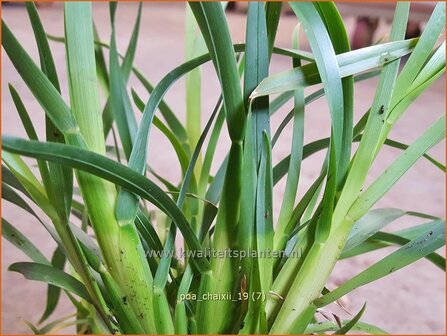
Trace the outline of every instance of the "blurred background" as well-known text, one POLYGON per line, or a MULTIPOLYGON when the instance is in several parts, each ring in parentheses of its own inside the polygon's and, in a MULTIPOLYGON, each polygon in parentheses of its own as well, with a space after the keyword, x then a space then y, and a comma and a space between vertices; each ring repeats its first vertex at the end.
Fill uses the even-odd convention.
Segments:
MULTIPOLYGON (((375 283, 358 289, 341 300, 349 312, 355 314, 366 300, 367 308, 362 320, 377 325, 391 333, 410 334, 445 334, 445 274, 424 259, 375 283)), ((170 70, 184 61, 185 3, 144 3, 140 35, 134 63, 154 85, 170 70)), ((37 322, 45 308, 46 288, 44 284, 25 280, 21 275, 7 271, 8 265, 14 262, 26 260, 25 256, 6 241, 2 239, 2 334, 31 333, 23 321, 37 322)), ((394 207, 429 213, 436 216, 445 217, 445 187, 443 174, 422 158, 379 203, 377 207, 394 207)), ((387 38, 395 4, 381 3, 339 3, 339 7, 344 18, 354 49, 370 45, 387 38)), ((409 144, 445 111, 445 80, 444 75, 413 104, 391 133, 391 138, 409 144)), ((44 132, 44 114, 2 50, 2 133, 26 137, 7 88, 9 82, 19 91, 40 135, 44 132)), ((2 215, 13 223, 50 257, 56 246, 39 223, 21 210, 5 202, 2 206, 2 215)), ((149 145, 151 153, 149 164, 164 177, 176 182, 180 180, 180 170, 169 143, 155 128, 151 133, 149 145)), ((38 63, 38 53, 25 7, 19 3, 2 3, 3 17, 21 43, 38 63)), ((329 135, 329 113, 325 99, 320 99, 306 107, 305 143, 329 135)), ((328 286, 331 290, 385 255, 385 251, 379 251, 338 263, 328 286)), ((209 64, 202 67, 202 122, 206 122, 219 95, 219 87, 213 67, 209 64)), ((117 36, 119 50, 124 51, 127 47, 137 10, 137 3, 120 3, 117 12, 117 36)), ((42 4, 38 8, 47 34, 63 36, 63 3, 42 4)), ((368 110, 374 96, 377 80, 372 79, 355 84, 355 122, 368 110)), ((245 35, 246 3, 230 3, 227 13, 234 44, 243 41, 245 35)), ((424 27, 434 5, 430 1, 412 4, 410 22, 407 31, 408 38, 417 36, 424 27)), ((324 153, 318 153, 303 162, 299 191, 299 197, 318 175, 324 153)), ((292 31, 297 23, 296 17, 285 7, 277 35, 276 46, 290 48, 292 31)), ((94 3, 94 16, 100 39, 108 44, 111 34, 108 4, 94 3)), ((183 81, 178 81, 167 94, 166 100, 181 120, 185 120, 185 98, 183 81)), ((66 64, 64 46, 50 41, 64 97, 69 102, 65 68, 66 64)), ((385 147, 374 165, 367 183, 373 181, 396 157, 400 151, 385 147)), ((291 131, 291 126, 284 131, 273 153, 274 163, 278 162, 290 151, 291 131)), ((216 156, 214 171, 226 154, 229 147, 228 137, 224 129, 216 156)), ((291 68, 290 59, 274 55, 270 71, 274 73, 291 68)), ((73 313, 73 307, 63 296, 53 319, 73 313)), ((402 228, 422 221, 406 217, 391 224, 390 229, 402 228)), ((445 163, 445 143, 442 142, 431 150, 430 154, 445 163)), ((274 210, 278 211, 285 182, 284 178, 275 189, 274 210)), ((272 130, 276 128, 292 105, 287 105, 272 118, 272 130)), ((148 96, 137 80, 131 79, 130 84, 145 100, 148 96)), ((327 307, 328 312, 335 312, 344 318, 350 317, 338 307, 327 307)), ((301 32, 302 49, 309 49, 301 32)), ((73 333, 75 329, 64 329, 64 333, 73 333)), ((313 87, 305 90, 307 94, 314 91, 313 87)))

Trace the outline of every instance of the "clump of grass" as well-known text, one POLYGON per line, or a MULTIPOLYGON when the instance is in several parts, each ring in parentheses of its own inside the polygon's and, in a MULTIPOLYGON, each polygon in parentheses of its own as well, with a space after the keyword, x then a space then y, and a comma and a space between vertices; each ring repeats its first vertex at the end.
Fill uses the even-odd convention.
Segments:
POLYGON ((444 173, 445 167, 426 152, 446 137, 444 115, 409 145, 389 139, 389 133, 414 100, 445 72, 445 47, 436 45, 445 24, 445 3, 438 3, 420 39, 404 40, 410 3, 397 3, 389 41, 352 52, 343 22, 334 3, 293 2, 289 4, 306 34, 312 52, 300 51, 297 27, 292 38, 292 50, 273 47, 283 3, 248 3, 246 44, 233 45, 222 4, 214 2, 190 2, 186 22, 186 62, 175 68, 154 87, 133 64, 140 27, 141 3, 128 48, 123 56, 118 52, 115 39, 117 3, 110 3, 112 30, 110 44, 97 40, 90 3, 66 3, 64 37, 49 37, 65 44, 70 102, 63 99, 48 39, 33 3, 26 4, 39 51, 38 66, 2 20, 2 44, 13 65, 45 112, 46 120, 45 142, 37 133, 20 95, 11 84, 9 90, 29 139, 2 136, 2 198, 27 211, 46 228, 58 246, 51 261, 11 223, 3 218, 2 235, 25 253, 32 261, 13 263, 9 269, 23 274, 27 279, 48 282, 47 306, 37 326, 28 323, 35 333, 50 333, 69 325, 76 325, 78 333, 114 333, 145 334, 228 333, 258 334, 350 332, 384 333, 379 327, 360 322, 365 306, 349 321, 316 323, 317 311, 356 289, 425 257, 444 271, 445 259, 434 252, 445 244, 445 221, 430 215, 397 209, 373 207, 414 163, 423 156, 444 173), (152 124, 170 141, 182 170, 182 181, 167 181, 147 165, 148 139, 152 124), (399 248, 330 292, 325 286, 337 261, 392 245, 399 248), (330 112, 331 131, 327 138, 304 144, 306 105, 325 95, 330 112), (221 86, 221 95, 205 127, 201 129, 200 65, 212 61, 221 86), (355 126, 353 120, 355 82, 378 76, 378 83, 372 105, 355 126), (302 161, 322 149, 327 153, 319 176, 301 198, 297 198, 302 161), (163 99, 172 84, 186 76, 186 122, 185 126, 163 99), (402 150, 402 154, 370 186, 364 187, 369 170, 385 144, 402 150), (294 121, 290 154, 274 166, 271 153, 284 127, 294 121), (232 145, 214 177, 210 173, 222 126, 226 125, 232 145), (55 310, 62 290, 76 308, 76 315, 43 324, 55 310), (422 217, 428 222, 392 234, 381 230, 402 215, 422 217), (287 181, 277 223, 273 221, 273 187, 286 175, 287 181), (291 99, 294 106, 273 134, 270 125, 270 116, 291 99), (269 65, 273 54, 290 58, 291 70, 269 75, 269 65), (147 90, 150 98, 145 103, 128 85, 129 76, 135 76, 147 90), (181 234, 190 257, 182 260, 174 255, 177 229, 181 234), (21 156, 36 158, 40 176, 34 174, 21 156), (146 200, 163 212, 156 220, 146 208, 146 200), (306 97, 303 88, 321 83, 323 88, 306 97), (43 211, 44 219, 27 204, 31 201, 43 211), (134 106, 143 113, 140 124, 136 122, 134 106), (105 146, 105 138, 113 137, 115 146, 105 146), (108 100, 100 106, 100 87, 108 100), (221 256, 225 250, 244 257, 221 256), (400 59, 410 55, 400 71, 400 59), (80 191, 74 186, 75 175, 80 191), (353 143, 360 143, 354 153, 353 143))

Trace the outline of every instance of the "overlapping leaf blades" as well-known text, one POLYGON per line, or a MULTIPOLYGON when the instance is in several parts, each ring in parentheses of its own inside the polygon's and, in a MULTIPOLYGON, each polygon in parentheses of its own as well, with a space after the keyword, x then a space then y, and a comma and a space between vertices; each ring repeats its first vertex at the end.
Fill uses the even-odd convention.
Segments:
MULTIPOLYGON (((116 45, 116 4, 110 4, 112 35, 110 46, 96 41, 89 4, 66 3, 64 41, 68 59, 70 107, 61 98, 56 68, 35 5, 27 4, 39 51, 41 70, 36 66, 3 21, 3 46, 22 78, 47 113, 47 142, 39 142, 31 119, 16 89, 11 84, 10 92, 30 141, 3 136, 3 199, 29 212, 44 226, 58 245, 51 262, 7 220, 3 220, 3 235, 29 257, 33 263, 15 263, 9 268, 29 278, 50 283, 47 305, 42 321, 52 313, 62 288, 77 309, 78 331, 97 333, 278 333, 345 332, 356 330, 380 334, 382 329, 360 322, 365 307, 351 320, 337 324, 313 324, 315 310, 362 286, 424 257, 443 270, 446 260, 434 252, 445 243, 444 221, 429 215, 393 209, 369 210, 422 155, 443 171, 445 167, 425 152, 445 138, 444 115, 409 146, 387 138, 392 128, 413 101, 445 71, 445 46, 434 47, 445 22, 445 5, 439 2, 420 39, 403 40, 410 4, 398 3, 389 42, 351 52, 340 14, 333 3, 290 3, 310 42, 312 53, 300 51, 297 43, 290 50, 273 47, 281 12, 281 3, 250 3, 247 16, 246 45, 233 45, 223 7, 220 3, 191 3, 188 14, 187 62, 174 69, 154 88, 133 64, 140 27, 141 3, 127 53, 121 58, 116 45), (176 151, 183 179, 180 186, 147 169, 170 190, 166 193, 145 175, 151 148, 147 143, 152 123, 164 133, 176 151), (394 244, 403 246, 329 293, 324 287, 336 261, 394 244), (212 60, 223 94, 202 133, 200 130, 200 73, 198 67, 212 60), (303 139, 305 115, 304 106, 324 95, 327 100, 331 121, 331 136, 305 145, 303 139), (364 80, 380 74, 378 89, 370 109, 353 128, 353 80, 364 80), (319 177, 295 204, 301 162, 318 150, 328 149, 319 177), (183 74, 187 76, 187 124, 185 128, 163 100, 167 91, 183 74), (369 169, 384 143, 404 151, 373 184, 361 192, 369 169), (273 168, 272 147, 292 117, 294 132, 290 155, 273 168), (127 85, 132 72, 151 95, 146 105, 132 89, 133 101, 144 114, 139 126, 135 121, 127 85), (216 147, 225 121, 231 141, 230 151, 215 175, 211 175, 216 147), (394 220, 405 215, 429 218, 432 222, 391 233, 379 231, 394 220), (287 174, 287 186, 276 230, 273 221, 273 186, 287 174), (281 252, 278 257, 207 257, 206 248, 244 252, 281 252), (273 53, 292 58, 293 70, 268 77, 268 69, 273 53), (293 97, 294 109, 285 117, 271 141, 270 116, 293 97), (127 166, 106 157, 105 139, 116 120, 118 132, 112 152, 129 160, 127 166), (183 261, 173 256, 177 228, 192 255, 183 261), (73 185, 69 174, 74 168, 81 190, 82 201, 71 201, 73 185), (154 219, 139 199, 147 200, 168 216, 154 219), (42 183, 19 155, 36 158, 42 183), (47 224, 27 203, 28 198, 44 211, 54 226, 47 224), (98 81, 106 85, 107 103, 101 109, 98 97, 98 81), (305 98, 303 88, 321 82, 324 88, 305 98), (229 294, 233 300, 200 300, 205 295, 229 294), (399 76, 399 58, 413 52, 399 76), (101 49, 110 48, 109 74, 101 49), (65 258, 73 266, 72 275, 64 271, 65 258), (351 161, 352 143, 357 141, 361 144, 351 161), (85 232, 92 226, 99 246, 85 232), (203 160, 201 154, 208 132, 210 136, 203 160), (281 93, 270 105, 267 95, 281 93), (81 228, 69 221, 79 217, 81 228), (237 54, 244 53, 238 69, 237 54), (169 229, 168 235, 159 231, 161 227, 169 229), (188 293, 196 295, 196 299, 185 298, 188 293), (164 120, 155 115, 159 108, 164 120), (301 258, 292 258, 297 251, 301 258)), ((34 331, 50 331, 69 323, 64 318, 34 331)))

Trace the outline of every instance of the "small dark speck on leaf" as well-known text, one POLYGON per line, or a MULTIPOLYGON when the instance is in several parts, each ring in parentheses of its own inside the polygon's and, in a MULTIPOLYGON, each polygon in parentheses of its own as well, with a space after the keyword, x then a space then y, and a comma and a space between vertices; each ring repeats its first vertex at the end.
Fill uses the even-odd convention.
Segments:
POLYGON ((429 231, 428 235, 431 236, 433 235, 433 231, 429 231))

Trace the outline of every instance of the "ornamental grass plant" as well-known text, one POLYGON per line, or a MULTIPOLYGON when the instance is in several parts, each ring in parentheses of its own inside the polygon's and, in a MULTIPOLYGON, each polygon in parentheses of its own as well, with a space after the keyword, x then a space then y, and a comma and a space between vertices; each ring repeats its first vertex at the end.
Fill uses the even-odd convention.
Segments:
POLYGON ((28 324, 34 333, 50 333, 72 324, 80 334, 263 334, 386 333, 382 328, 361 321, 366 305, 347 320, 320 318, 345 295, 426 257, 440 272, 445 271, 445 258, 437 252, 445 243, 445 220, 430 214, 375 205, 418 160, 428 160, 439 172, 439 183, 444 183, 445 166, 427 152, 445 138, 445 114, 408 144, 392 140, 390 133, 412 103, 445 72, 445 3, 439 1, 419 38, 404 39, 411 3, 397 2, 389 36, 372 46, 352 51, 344 23, 334 2, 292 2, 288 4, 299 22, 291 39, 291 49, 274 47, 283 2, 248 2, 245 43, 233 44, 222 2, 191 2, 187 4, 185 37, 186 61, 171 70, 154 86, 134 63, 138 43, 149 43, 143 33, 140 4, 130 40, 124 53, 117 49, 115 17, 120 5, 110 2, 111 39, 100 40, 93 20, 91 2, 64 2, 64 32, 59 36, 47 35, 34 2, 25 3, 39 53, 39 60, 34 60, 2 19, 2 47, 16 70, 45 113, 45 134, 39 134, 18 90, 11 84, 8 88, 12 98, 17 112, 29 139, 8 136, 5 125, 2 140, 2 199, 24 210, 46 229, 57 245, 51 260, 2 213, 2 235, 29 257, 29 261, 12 263, 9 270, 48 284, 47 306, 40 320, 28 324), (156 127, 169 142, 181 169, 181 180, 168 180, 151 168, 151 149, 158 144, 147 142, 152 128, 156 127), (333 289, 326 286, 337 262, 392 246, 396 247, 380 260, 333 289), (325 138, 304 143, 306 106, 319 98, 327 101, 330 130, 325 138), (201 77, 200 66, 211 62, 221 88, 209 120, 203 120, 201 89, 207 79, 201 77), (354 123, 356 82, 377 78, 377 86, 370 108, 354 123), (302 162, 317 152, 325 152, 322 165, 314 168, 319 177, 302 193, 300 179, 302 162), (65 45, 69 101, 61 95, 60 72, 53 59, 50 42, 65 45), (174 83, 185 79, 185 123, 164 99, 174 83), (370 169, 385 145, 400 150, 399 156, 370 184, 370 169), (272 154, 282 132, 289 124, 294 129, 287 157, 274 164, 272 154), (49 322, 61 295, 67 295, 77 314, 49 322), (405 216, 420 217, 424 223, 390 233, 385 226, 405 216), (269 72, 272 56, 290 59, 290 70, 277 73, 269 72), (292 100, 293 108, 282 116, 278 129, 271 129, 270 117, 292 100), (231 139, 223 162, 216 161, 216 149, 225 136, 231 139), (146 101, 128 84, 131 77, 140 82, 150 96, 146 101), (286 181, 282 199, 275 199, 273 189, 282 178, 286 181), (311 52, 300 48, 299 31, 304 30, 311 52), (182 256, 177 255, 179 237, 184 244, 182 256), (316 86, 315 92, 305 96, 304 88, 316 86), (274 202, 281 205, 275 215, 274 202))

